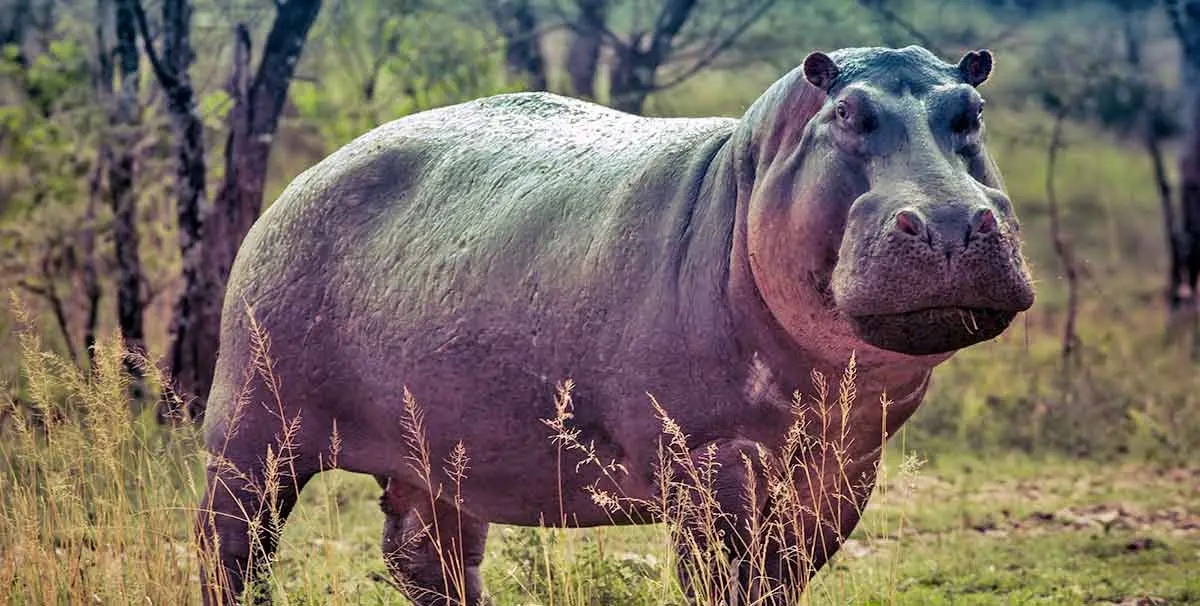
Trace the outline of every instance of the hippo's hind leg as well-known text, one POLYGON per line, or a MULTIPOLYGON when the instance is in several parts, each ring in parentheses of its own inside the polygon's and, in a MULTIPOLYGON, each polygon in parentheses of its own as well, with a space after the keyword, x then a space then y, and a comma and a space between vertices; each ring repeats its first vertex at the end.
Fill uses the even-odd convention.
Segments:
POLYGON ((390 480, 381 499, 381 507, 386 516, 382 542, 384 560, 402 592, 419 606, 474 606, 483 603, 483 590, 480 572, 487 535, 488 523, 471 517, 445 498, 432 503, 428 492, 390 480))

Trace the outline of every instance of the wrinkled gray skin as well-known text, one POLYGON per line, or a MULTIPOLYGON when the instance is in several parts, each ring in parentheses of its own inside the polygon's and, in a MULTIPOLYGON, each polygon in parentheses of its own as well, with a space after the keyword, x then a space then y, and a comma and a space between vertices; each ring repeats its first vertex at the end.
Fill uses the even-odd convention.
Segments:
MULTIPOLYGON (((464 538, 470 603, 481 596, 478 568, 489 523, 595 525, 615 523, 584 491, 591 484, 638 499, 653 499, 660 428, 646 395, 653 394, 681 426, 695 450, 714 444, 723 467, 716 486, 727 511, 745 515, 771 507, 766 497, 748 506, 740 454, 761 445, 776 453, 792 418, 788 405, 793 390, 813 394, 810 369, 837 378, 853 352, 857 357, 857 399, 851 411, 847 470, 854 498, 823 507, 838 529, 814 524, 805 532, 814 567, 801 571, 780 560, 776 582, 801 587, 855 525, 873 484, 885 423, 879 397, 887 392, 886 429, 891 433, 913 413, 923 396, 932 369, 958 349, 995 337, 1034 299, 1019 247, 1017 218, 982 143, 980 85, 991 71, 991 53, 974 51, 952 66, 919 47, 814 53, 760 97, 741 119, 645 119, 545 93, 503 95, 405 117, 358 138, 297 178, 249 232, 229 279, 218 362, 205 425, 207 444, 253 478, 262 478, 264 454, 282 434, 270 393, 251 371, 250 313, 269 334, 286 417, 302 416, 291 463, 295 475, 277 494, 286 514, 301 487, 328 461, 334 424, 341 439, 339 467, 376 476, 384 487, 384 554, 394 552, 432 508, 409 464, 401 401, 406 385, 424 410, 436 481, 450 485, 440 464, 460 439, 471 457, 460 527, 449 503, 436 508, 442 535, 464 538), (616 487, 569 451, 562 462, 542 420, 554 417, 555 383, 575 380, 573 424, 602 460, 621 464, 616 487), (228 432, 235 399, 246 390, 237 432, 228 432)), ((221 561, 231 578, 213 591, 240 591, 249 546, 239 507, 254 511, 258 502, 235 475, 209 466, 221 561)), ((436 592, 444 587, 432 544, 416 540, 409 558, 388 557, 393 572, 436 592)), ((830 476, 824 485, 800 489, 815 503, 838 481, 830 476)), ((445 603, 418 592, 411 595, 420 605, 445 603)), ((205 537, 215 529, 201 517, 205 537)))

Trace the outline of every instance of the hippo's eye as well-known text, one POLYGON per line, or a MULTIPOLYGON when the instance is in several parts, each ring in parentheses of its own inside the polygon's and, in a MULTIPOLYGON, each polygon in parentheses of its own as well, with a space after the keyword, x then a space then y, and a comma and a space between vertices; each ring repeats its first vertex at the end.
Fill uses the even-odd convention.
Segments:
POLYGON ((835 108, 835 114, 838 119, 844 121, 849 119, 849 111, 847 105, 844 101, 839 101, 835 108))
POLYGON ((981 125, 982 113, 982 107, 977 109, 977 113, 964 112, 953 119, 951 123, 951 129, 957 134, 969 134, 973 132, 978 131, 981 125))

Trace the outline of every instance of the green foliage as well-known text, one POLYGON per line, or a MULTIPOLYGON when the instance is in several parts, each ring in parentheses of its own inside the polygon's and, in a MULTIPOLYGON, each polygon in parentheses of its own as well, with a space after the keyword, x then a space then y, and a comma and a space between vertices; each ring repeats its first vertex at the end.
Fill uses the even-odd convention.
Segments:
MULTIPOLYGON (((120 133, 110 120, 111 100, 103 89, 95 58, 76 38, 68 37, 51 41, 41 54, 17 56, 11 46, 0 61, 0 98, 9 94, 15 102, 0 104, 0 288, 7 289, 19 284, 27 290, 62 293, 68 329, 77 320, 73 312, 85 313, 86 299, 76 286, 87 260, 89 241, 99 272, 111 267, 109 228, 111 213, 105 191, 106 150, 120 133)), ((165 177, 171 157, 164 131, 153 128, 163 124, 150 107, 133 138, 141 245, 144 249, 147 300, 178 272, 173 213, 163 198, 171 182, 165 177)), ((0 370, 0 377, 13 371, 12 365, 0 370)), ((65 347, 64 335, 54 339, 65 347)))
POLYGON ((10 194, 0 206, 0 217, 19 210, 27 211, 47 203, 66 203, 78 199, 83 189, 83 180, 93 160, 86 144, 88 134, 94 134, 98 127, 98 116, 90 82, 88 57, 77 43, 67 40, 53 43, 48 52, 39 56, 28 65, 19 63, 13 46, 8 47, 0 61, 0 85, 17 97, 19 102, 0 105, 0 173, 10 194))
POLYGON ((308 62, 323 75, 319 82, 295 82, 291 98, 304 122, 316 129, 327 148, 335 148, 381 123, 416 112, 494 94, 519 90, 518 86, 506 82, 503 48, 496 33, 464 22, 445 7, 432 6, 428 3, 373 1, 353 6, 335 4, 322 19, 308 62))
POLYGON ((0 77, 17 79, 37 112, 47 116, 60 106, 80 103, 80 83, 87 84, 90 72, 87 57, 76 41, 65 39, 51 42, 47 51, 37 56, 31 65, 25 65, 26 61, 16 45, 6 46, 0 54, 0 77))
POLYGON ((206 128, 215 131, 222 129, 225 125, 225 119, 233 105, 233 98, 224 90, 217 89, 204 93, 199 100, 199 113, 204 122, 206 128))
MULTIPOLYGON (((106 214, 99 210, 92 221, 84 220, 85 202, 99 183, 94 181, 98 157, 95 143, 103 137, 103 116, 88 75, 91 68, 84 49, 72 41, 53 42, 47 52, 32 60, 20 59, 10 46, 0 61, 0 90, 13 96, 17 102, 0 105, 0 287, 8 288, 17 283, 46 290, 79 268, 79 245, 83 230, 97 231, 106 214)), ((0 376, 13 372, 12 359, 0 376)))

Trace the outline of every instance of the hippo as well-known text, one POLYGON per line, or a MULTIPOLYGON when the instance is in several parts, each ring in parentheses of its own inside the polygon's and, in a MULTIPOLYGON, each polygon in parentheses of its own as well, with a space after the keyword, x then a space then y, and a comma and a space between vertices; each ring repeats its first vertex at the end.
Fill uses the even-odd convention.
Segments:
MULTIPOLYGON (((276 548, 278 529, 309 479, 331 467, 374 476, 382 488, 383 555, 401 590, 419 606, 487 602, 479 571, 490 524, 579 527, 664 521, 648 508, 620 518, 596 496, 599 490, 638 503, 653 502, 662 486, 665 418, 669 418, 679 448, 707 462, 728 545, 719 546, 736 568, 754 517, 774 507, 765 462, 818 425, 792 422, 812 413, 815 394, 853 366, 853 386, 842 410, 841 475, 791 476, 805 512, 798 531, 779 535, 760 567, 755 603, 790 603, 855 527, 871 493, 884 444, 921 404, 934 367, 963 348, 998 337, 1035 299, 1014 209, 984 144, 983 99, 978 91, 993 69, 990 50, 971 51, 952 64, 917 46, 813 52, 751 104, 740 118, 647 118, 548 93, 503 94, 405 116, 360 136, 298 176, 252 226, 230 272, 221 325, 219 357, 204 419, 208 486, 196 527, 206 558, 203 592, 208 603, 240 598, 276 548), (449 580, 438 555, 457 554, 462 569, 449 580), (570 447, 549 426, 569 422, 570 447)), ((753 589, 743 573, 719 600, 701 598, 700 575, 682 573, 680 582, 694 601, 741 603, 753 589)))

